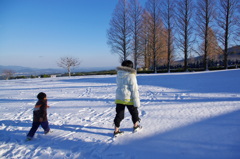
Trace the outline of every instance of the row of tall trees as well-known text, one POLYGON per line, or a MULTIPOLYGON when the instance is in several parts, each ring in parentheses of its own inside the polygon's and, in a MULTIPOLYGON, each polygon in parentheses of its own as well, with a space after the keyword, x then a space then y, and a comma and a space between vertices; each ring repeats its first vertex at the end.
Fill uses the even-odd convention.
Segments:
POLYGON ((188 60, 190 56, 197 53, 202 56, 205 69, 208 70, 208 61, 219 58, 221 54, 224 55, 224 66, 227 70, 228 64, 228 49, 230 41, 238 38, 240 25, 240 7, 239 0, 163 0, 147 0, 144 9, 138 0, 119 0, 113 13, 110 22, 110 26, 107 32, 108 38, 108 44, 112 47, 112 52, 118 54, 121 61, 131 58, 134 62, 134 67, 136 68, 140 66, 143 67, 150 68, 157 72, 157 68, 161 65, 166 65, 169 72, 170 70, 170 65, 174 62, 178 55, 182 56, 184 60, 184 70, 188 71, 188 60))

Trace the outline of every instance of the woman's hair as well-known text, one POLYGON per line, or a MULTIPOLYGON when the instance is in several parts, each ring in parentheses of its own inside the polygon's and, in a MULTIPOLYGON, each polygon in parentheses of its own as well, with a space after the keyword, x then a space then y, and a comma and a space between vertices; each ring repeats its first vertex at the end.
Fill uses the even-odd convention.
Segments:
POLYGON ((122 62, 122 66, 133 68, 133 62, 129 60, 125 60, 122 62))
POLYGON ((37 96, 37 98, 40 100, 44 100, 42 99, 46 98, 46 94, 42 92, 40 92, 37 96))

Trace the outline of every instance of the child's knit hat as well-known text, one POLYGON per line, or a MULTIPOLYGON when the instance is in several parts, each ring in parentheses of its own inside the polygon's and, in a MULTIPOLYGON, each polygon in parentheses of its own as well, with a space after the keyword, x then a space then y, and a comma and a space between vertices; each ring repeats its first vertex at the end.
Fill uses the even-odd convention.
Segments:
POLYGON ((40 100, 44 100, 42 99, 46 98, 46 94, 44 92, 40 92, 37 96, 37 98, 40 100))

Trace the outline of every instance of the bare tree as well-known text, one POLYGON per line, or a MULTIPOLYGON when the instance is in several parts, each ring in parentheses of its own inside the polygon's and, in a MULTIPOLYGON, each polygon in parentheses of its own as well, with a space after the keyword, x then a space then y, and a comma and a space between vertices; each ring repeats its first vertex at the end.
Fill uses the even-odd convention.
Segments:
MULTIPOLYGON (((237 32, 234 39, 235 39, 236 43, 238 43, 238 45, 240 45, 239 41, 240 43, 240 20, 238 20, 237 23, 237 30, 236 28, 237 32)), ((240 14, 240 5, 239 3, 237 9, 238 7, 237 11, 238 9, 237 13, 239 18, 240 14)))
POLYGON ((12 70, 3 70, 3 75, 5 78, 7 80, 15 74, 16 73, 12 70))
POLYGON ((143 46, 143 52, 144 62, 144 66, 146 69, 150 68, 151 63, 151 59, 152 55, 151 56, 152 51, 151 53, 150 42, 150 31, 149 27, 150 28, 149 24, 150 24, 151 15, 145 10, 143 12, 142 18, 143 16, 143 28, 142 32, 143 31, 141 35, 142 35, 142 38, 141 38, 143 46))
MULTIPOLYGON (((240 19, 237 23, 237 31, 235 36, 234 37, 234 38, 237 44, 238 43, 240 45, 239 41, 240 43, 240 19)), ((240 4, 239 7, 239 13, 238 13, 240 16, 240 4)))
POLYGON ((129 24, 130 19, 129 14, 129 5, 127 0, 119 0, 117 5, 113 13, 112 18, 110 22, 110 27, 107 32, 108 40, 108 45, 110 45, 112 49, 112 52, 117 54, 120 56, 120 60, 122 61, 127 59, 130 54, 130 43, 131 37, 130 32, 131 34, 130 26, 130 22, 129 24))
POLYGON ((217 16, 218 24, 222 31, 220 35, 220 40, 224 47, 223 51, 224 53, 224 66, 226 70, 228 67, 228 53, 229 41, 234 32, 237 33, 237 29, 234 27, 236 27, 238 22, 239 22, 239 13, 238 15, 237 10, 239 6, 239 0, 219 0, 220 5, 219 10, 219 15, 217 16))
POLYGON ((184 71, 188 71, 188 59, 190 56, 191 49, 193 45, 194 40, 193 37, 193 33, 194 29, 192 23, 193 23, 194 5, 193 0, 179 0, 177 3, 177 23, 178 33, 179 37, 177 38, 178 40, 178 45, 180 49, 184 54, 184 71))
POLYGON ((163 20, 165 27, 167 31, 167 38, 166 36, 167 42, 167 69, 169 73, 170 71, 170 66, 171 60, 173 56, 173 52, 174 48, 173 43, 173 32, 174 28, 175 14, 175 0, 164 0, 162 4, 163 8, 162 10, 163 20))
POLYGON ((57 62, 58 66, 63 68, 66 69, 67 69, 69 76, 70 78, 71 74, 71 69, 75 67, 80 65, 81 63, 78 58, 68 57, 61 57, 59 61, 57 62))
POLYGON ((132 37, 133 53, 134 65, 135 69, 137 69, 138 63, 138 61, 141 55, 142 49, 142 43, 141 45, 142 39, 141 41, 142 36, 141 36, 143 28, 143 10, 138 0, 130 0, 130 11, 131 27, 132 37))
POLYGON ((157 72, 157 52, 159 51, 160 47, 160 45, 158 45, 160 42, 160 35, 159 37, 160 32, 158 32, 162 29, 160 29, 161 25, 160 11, 159 9, 160 7, 159 0, 148 0, 146 4, 146 9, 150 16, 149 17, 149 32, 150 36, 149 39, 149 43, 150 45, 153 58, 153 69, 156 74, 157 72))
POLYGON ((210 41, 209 43, 208 39, 209 41, 209 28, 213 27, 211 25, 214 19, 215 11, 215 5, 216 1, 214 0, 198 0, 197 5, 198 10, 197 13, 197 22, 200 30, 199 31, 199 36, 203 39, 204 43, 203 49, 204 51, 204 59, 203 57, 204 69, 207 70, 208 70, 208 61, 209 49, 208 49, 210 41))

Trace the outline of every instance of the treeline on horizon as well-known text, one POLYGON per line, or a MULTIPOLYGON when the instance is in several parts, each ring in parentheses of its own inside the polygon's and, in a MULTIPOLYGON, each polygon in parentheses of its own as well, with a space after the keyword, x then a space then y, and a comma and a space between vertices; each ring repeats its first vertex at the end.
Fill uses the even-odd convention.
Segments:
MULTIPOLYGON (((26 79, 43 78, 66 77, 70 75, 67 73, 61 73, 57 74, 51 74, 31 75, 18 75, 14 76, 14 74, 8 77, 4 76, 0 76, 0 80, 22 79, 26 79)), ((104 71, 100 71, 82 72, 77 72, 71 73, 71 76, 80 76, 99 75, 114 75, 118 72, 115 70, 102 70, 104 71)), ((189 63, 188 70, 190 72, 204 71, 203 67, 203 63, 199 62, 195 62, 197 63, 189 63)), ((229 60, 229 65, 228 69, 233 69, 240 68, 240 60, 236 60, 236 61, 229 60)), ((220 70, 224 68, 219 65, 219 64, 220 63, 211 61, 209 65, 209 70, 220 70)), ((140 68, 136 70, 138 74, 148 74, 155 73, 153 72, 155 71, 144 68, 140 68)), ((184 72, 182 65, 172 65, 171 68, 171 72, 184 72)), ((166 64, 158 67, 157 73, 166 73, 168 72, 166 64)))
POLYGON ((172 69, 181 67, 185 71, 189 71, 189 69, 195 67, 204 70, 209 70, 209 67, 221 67, 225 69, 229 68, 229 65, 239 65, 240 55, 234 57, 235 59, 229 58, 229 54, 234 52, 229 52, 230 47, 236 46, 236 51, 240 52, 240 1, 238 0, 152 0, 147 0, 144 7, 136 0, 119 0, 112 15, 107 32, 108 44, 111 48, 112 53, 118 54, 121 61, 128 59, 133 60, 135 69, 142 68, 146 70, 150 70, 156 73, 161 69, 166 69, 168 73, 172 69), (180 56, 183 61, 179 60, 180 56))

